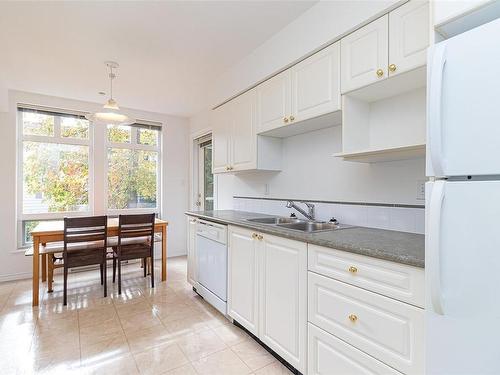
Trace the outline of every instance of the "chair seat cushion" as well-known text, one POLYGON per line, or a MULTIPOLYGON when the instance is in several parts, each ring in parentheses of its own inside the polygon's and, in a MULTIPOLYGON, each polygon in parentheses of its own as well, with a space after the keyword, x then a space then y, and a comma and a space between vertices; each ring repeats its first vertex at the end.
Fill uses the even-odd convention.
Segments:
MULTIPOLYGON (((143 237, 122 238, 121 243, 123 245, 140 244, 144 244, 149 245, 149 239, 148 235, 143 237)), ((109 239, 108 237, 107 245, 111 247, 118 246, 118 237, 110 237, 109 239)))
MULTIPOLYGON (((68 243, 67 248, 68 252, 82 250, 98 249, 102 249, 104 245, 104 241, 87 241, 89 242, 68 243)), ((41 247, 40 253, 47 253, 45 254, 64 252, 64 242, 55 242, 53 243, 49 243, 46 245, 41 247)))

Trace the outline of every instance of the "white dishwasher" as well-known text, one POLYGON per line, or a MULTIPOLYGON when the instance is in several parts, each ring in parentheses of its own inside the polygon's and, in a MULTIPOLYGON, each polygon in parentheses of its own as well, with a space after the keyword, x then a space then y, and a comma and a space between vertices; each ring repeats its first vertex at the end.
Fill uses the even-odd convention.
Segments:
POLYGON ((196 247, 197 273, 196 292, 204 298, 209 303, 226 316, 227 286, 227 226, 198 219, 196 231, 196 247))

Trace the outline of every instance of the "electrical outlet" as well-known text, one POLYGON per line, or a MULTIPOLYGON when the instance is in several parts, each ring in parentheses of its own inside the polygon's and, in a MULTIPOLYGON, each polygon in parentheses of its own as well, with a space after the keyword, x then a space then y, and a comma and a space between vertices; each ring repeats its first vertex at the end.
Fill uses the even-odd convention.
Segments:
POLYGON ((425 200, 425 185, 426 181, 424 180, 418 180, 417 182, 416 199, 419 200, 425 200))

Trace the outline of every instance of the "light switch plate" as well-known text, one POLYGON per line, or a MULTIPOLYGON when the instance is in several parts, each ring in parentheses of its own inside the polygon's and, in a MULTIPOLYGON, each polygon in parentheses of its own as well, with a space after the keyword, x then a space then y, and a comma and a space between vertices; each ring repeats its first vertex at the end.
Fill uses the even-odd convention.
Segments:
POLYGON ((419 200, 425 200, 425 180, 418 180, 417 183, 416 199, 419 200))

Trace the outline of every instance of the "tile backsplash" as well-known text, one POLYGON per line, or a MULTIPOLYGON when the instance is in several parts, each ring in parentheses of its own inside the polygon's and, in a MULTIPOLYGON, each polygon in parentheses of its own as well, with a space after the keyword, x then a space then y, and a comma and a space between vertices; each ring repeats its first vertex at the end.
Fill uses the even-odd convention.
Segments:
MULTIPOLYGON (((312 201, 315 205, 316 220, 327 221, 334 217, 341 223, 352 225, 369 227, 392 230, 415 233, 424 233, 424 207, 399 207, 395 205, 381 205, 317 202, 312 201)), ((286 208, 286 200, 253 198, 243 197, 233 197, 233 209, 241 211, 245 211, 284 216, 288 216, 294 211, 299 219, 303 216, 294 210, 286 208)))

